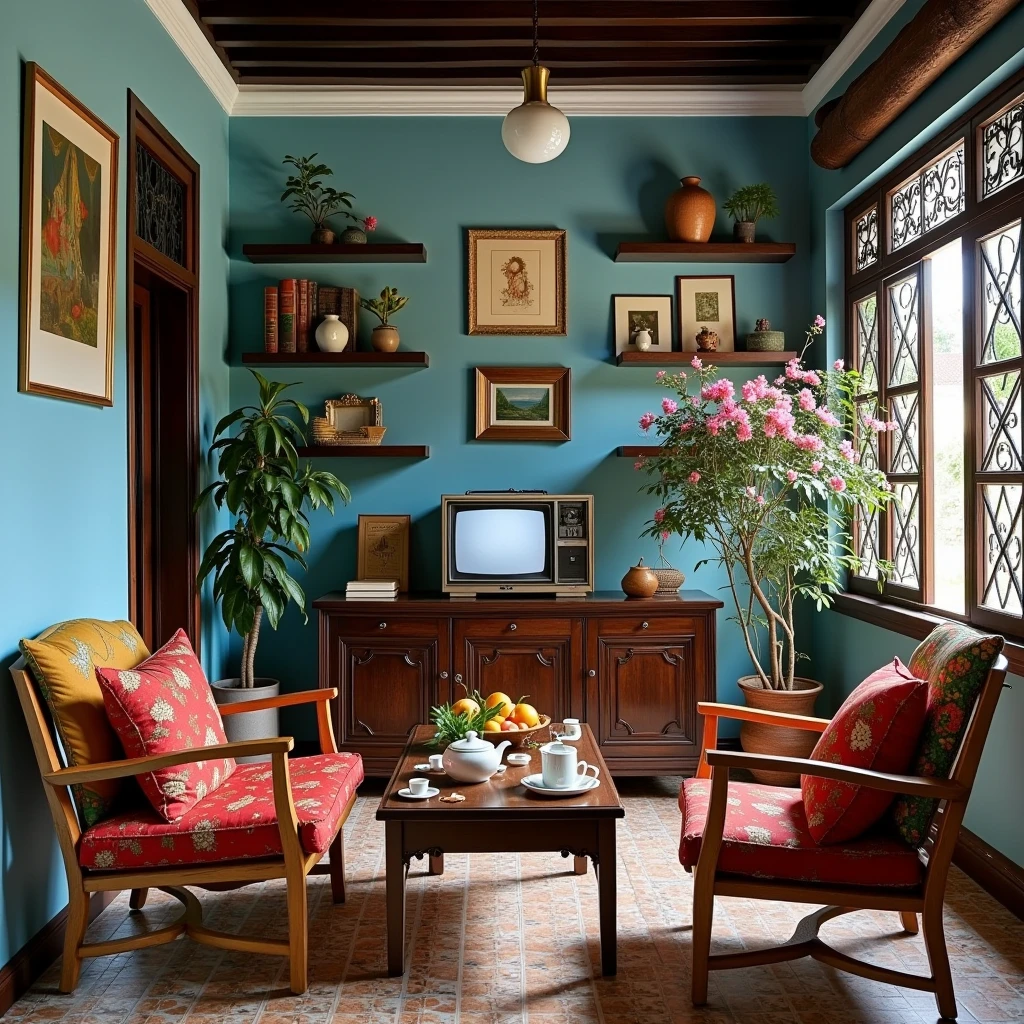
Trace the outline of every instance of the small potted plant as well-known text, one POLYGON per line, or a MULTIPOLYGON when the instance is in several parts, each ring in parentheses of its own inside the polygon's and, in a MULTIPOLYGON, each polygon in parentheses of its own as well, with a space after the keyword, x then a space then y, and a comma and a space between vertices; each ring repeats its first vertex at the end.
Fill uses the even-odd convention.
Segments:
POLYGON ((398 349, 400 341, 399 334, 396 328, 388 320, 408 303, 408 297, 399 296, 397 287, 384 286, 379 298, 370 299, 364 298, 360 299, 361 306, 374 314, 380 320, 380 324, 372 330, 371 340, 374 350, 385 353, 392 353, 398 349))
MULTIPOLYGON (((305 595, 299 583, 289 574, 286 558, 306 568, 302 554, 310 549, 307 509, 324 506, 333 514, 336 495, 347 503, 351 496, 346 486, 330 472, 313 470, 308 462, 300 466, 296 449, 306 444, 302 429, 284 410, 291 407, 306 424, 309 412, 301 403, 280 397, 290 385, 271 382, 252 370, 259 386, 259 404, 236 409, 218 422, 210 452, 217 455, 218 479, 205 488, 196 500, 196 510, 212 501, 218 509, 226 507, 232 519, 231 527, 212 538, 196 576, 199 584, 212 574, 214 599, 219 601, 225 626, 242 636, 240 676, 213 682, 212 689, 218 705, 277 696, 279 681, 254 676, 254 659, 263 617, 276 629, 289 602, 296 603, 305 619, 305 595), (232 437, 226 433, 237 423, 240 427, 232 437)), ((230 741, 277 735, 277 708, 226 718, 224 727, 230 741)))
MULTIPOLYGON (((328 218, 339 213, 354 221, 360 219, 350 212, 352 194, 323 185, 322 178, 333 176, 333 172, 325 163, 314 163, 317 153, 306 156, 286 156, 283 163, 292 165, 297 171, 288 177, 281 201, 291 200, 290 208, 309 217, 314 227, 310 241, 314 244, 332 244, 335 240, 335 232, 327 223, 328 218)), ((363 230, 358 228, 349 228, 343 233, 342 242, 366 242, 366 236, 363 230), (357 237, 346 237, 353 231, 357 237)), ((369 216, 362 220, 364 230, 371 231, 376 228, 377 219, 369 216)))
POLYGON ((761 218, 775 218, 780 212, 777 197, 772 187, 767 183, 759 183, 738 188, 722 206, 734 219, 734 236, 737 241, 752 243, 755 239, 756 222, 761 218))

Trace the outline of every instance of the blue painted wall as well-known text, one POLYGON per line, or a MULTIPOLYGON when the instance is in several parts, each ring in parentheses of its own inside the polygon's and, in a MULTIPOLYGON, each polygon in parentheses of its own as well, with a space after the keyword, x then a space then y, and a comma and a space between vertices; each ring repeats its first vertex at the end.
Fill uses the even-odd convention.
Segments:
MULTIPOLYGON (((323 462, 350 484, 354 502, 335 516, 315 514, 310 568, 302 583, 311 597, 341 587, 354 575, 358 513, 410 513, 412 517, 412 587, 436 590, 440 584, 439 495, 474 488, 539 488, 596 495, 597 587, 611 590, 640 555, 652 562, 657 548, 637 537, 655 509, 630 461, 613 456, 616 445, 643 443, 636 420, 663 397, 651 371, 613 365, 612 295, 674 293, 674 274, 735 273, 737 324, 745 334, 762 315, 795 338, 812 313, 808 305, 806 135, 801 118, 574 118, 568 151, 549 165, 530 166, 511 159, 501 144, 498 118, 231 118, 231 351, 234 364, 242 351, 262 348, 262 288, 286 274, 356 287, 365 296, 393 283, 411 300, 396 319, 405 348, 427 350, 432 365, 426 371, 275 369, 277 379, 302 381, 295 393, 320 413, 324 399, 348 392, 380 397, 388 443, 428 443, 433 455, 423 462, 333 460, 323 462), (465 231, 467 227, 559 227, 568 231, 568 333, 565 338, 473 337, 466 335, 465 231), (662 205, 682 174, 699 174, 720 203, 738 185, 767 179, 777 188, 784 213, 764 229, 775 240, 796 241, 799 255, 786 265, 709 266, 613 263, 617 240, 664 236, 662 205), (239 258, 244 242, 306 239, 310 226, 280 205, 283 155, 317 151, 341 183, 356 196, 356 210, 379 217, 379 236, 426 243, 429 261, 423 266, 255 266, 239 258), (572 441, 562 444, 473 441, 473 366, 562 364, 572 368, 572 441)), ((257 656, 257 672, 283 679, 288 689, 314 686, 317 672, 315 620, 304 626, 292 608, 277 635, 264 630, 257 656)), ((723 700, 736 697, 735 679, 750 670, 736 628, 721 616, 718 689, 723 700)), ((716 593, 725 580, 713 567, 691 572, 701 549, 668 552, 693 587, 716 593)), ((232 367, 231 400, 235 406, 253 398, 248 371, 232 367)), ((721 211, 716 233, 729 238, 732 224, 721 211)), ((360 344, 367 345, 372 316, 363 313, 360 344)))
MULTIPOLYGON (((227 405, 228 388, 226 363, 227 261, 224 252, 227 209, 227 117, 141 0, 35 0, 3 4, 4 30, 0 37, 0 248, 0 431, 5 439, 0 464, 4 486, 0 510, 4 579, 0 592, 0 878, 0 964, 4 963, 67 902, 63 869, 21 713, 7 670, 17 653, 17 641, 63 619, 79 616, 116 617, 127 616, 127 473, 125 379, 125 162, 127 91, 130 87, 201 164, 201 401, 204 436, 227 405), (120 135, 114 408, 106 409, 17 393, 19 218, 22 61, 35 60, 120 135)), ((204 645, 208 666, 217 672, 225 638, 211 617, 204 645)))
MULTIPOLYGON (((829 334, 830 359, 843 353, 843 205, 961 115, 1024 64, 1024 8, 1018 8, 938 80, 909 109, 847 167, 839 171, 825 171, 811 164, 809 179, 811 201, 810 232, 811 292, 815 308, 825 306, 834 329, 829 334)), ((1015 782, 1024 776, 1024 747, 1019 740, 1024 730, 1024 678, 1009 677, 1012 688, 1003 691, 966 819, 966 826, 1018 864, 1024 864, 1024 793, 1015 782)), ((826 682, 833 710, 865 675, 877 666, 881 653, 908 658, 915 645, 910 639, 830 611, 821 616, 814 631, 814 663, 816 676, 826 682)), ((836 96, 878 55, 902 26, 921 8, 923 0, 910 0, 833 91, 836 96)), ((808 120, 808 141, 816 131, 812 119, 808 120)))

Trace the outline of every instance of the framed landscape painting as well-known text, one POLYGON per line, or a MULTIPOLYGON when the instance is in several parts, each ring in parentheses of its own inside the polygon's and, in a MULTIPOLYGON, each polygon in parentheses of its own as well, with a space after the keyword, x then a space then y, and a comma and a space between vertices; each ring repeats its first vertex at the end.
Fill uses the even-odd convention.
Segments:
POLYGON ((570 369, 565 367, 477 367, 475 372, 476 384, 476 438, 483 440, 511 440, 515 441, 544 440, 564 441, 570 439, 571 428, 570 401, 570 369))
POLYGON ((565 230, 468 229, 468 334, 473 335, 566 335, 566 234, 565 230))
POLYGON ((698 351, 696 334, 704 328, 717 333, 719 340, 717 351, 730 352, 735 351, 735 310, 734 279, 732 275, 709 277, 677 276, 677 301, 681 347, 682 351, 698 351))
POLYGON ((25 105, 23 168, 19 390, 108 406, 112 405, 113 347, 116 240, 116 193, 118 136, 32 61, 25 66, 25 105))

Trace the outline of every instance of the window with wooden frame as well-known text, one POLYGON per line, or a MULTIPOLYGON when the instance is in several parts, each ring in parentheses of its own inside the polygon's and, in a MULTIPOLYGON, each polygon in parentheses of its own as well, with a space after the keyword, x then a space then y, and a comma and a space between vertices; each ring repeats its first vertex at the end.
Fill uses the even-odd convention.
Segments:
MULTIPOLYGON (((886 471, 897 500, 883 513, 857 512, 851 527, 860 567, 850 574, 848 590, 891 606, 954 617, 1024 640, 1024 437, 1021 269, 1024 204, 1024 73, 1020 73, 879 183, 848 204, 846 214, 846 360, 862 373, 862 393, 858 399, 858 449, 864 462, 886 471), (884 419, 890 428, 878 433, 863 428, 864 416, 884 419), (888 569, 879 592, 880 565, 888 569)), ((892 612, 877 616, 891 626, 892 612)))

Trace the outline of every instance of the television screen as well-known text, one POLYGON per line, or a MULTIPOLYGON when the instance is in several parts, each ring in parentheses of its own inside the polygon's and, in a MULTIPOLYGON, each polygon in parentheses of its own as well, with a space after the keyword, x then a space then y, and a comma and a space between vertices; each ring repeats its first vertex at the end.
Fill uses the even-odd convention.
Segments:
POLYGON ((456 510, 453 531, 454 565, 452 575, 458 578, 487 578, 544 577, 550 574, 548 551, 548 509, 532 507, 488 507, 484 508, 464 508, 456 510))

